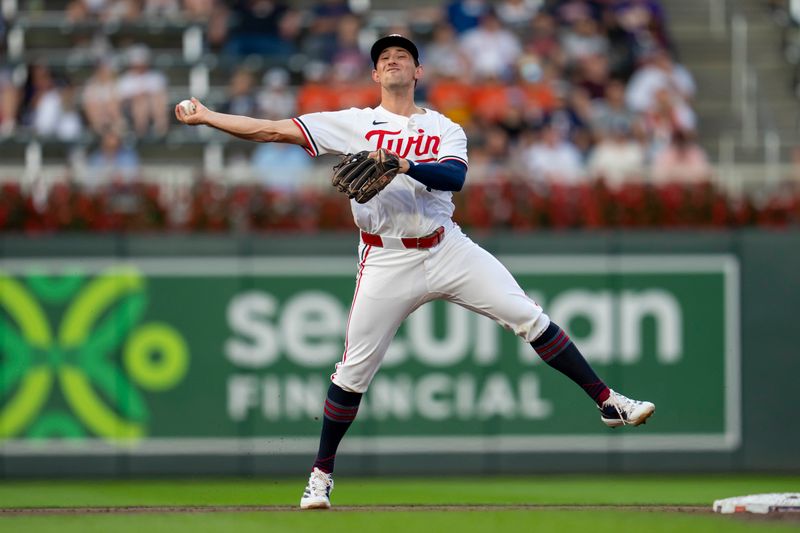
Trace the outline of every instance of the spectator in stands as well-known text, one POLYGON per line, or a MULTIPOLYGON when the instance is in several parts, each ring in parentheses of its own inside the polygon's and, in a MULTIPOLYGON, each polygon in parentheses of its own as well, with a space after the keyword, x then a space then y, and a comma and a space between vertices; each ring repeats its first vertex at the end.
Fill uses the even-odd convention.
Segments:
POLYGON ((327 62, 332 61, 337 44, 337 36, 340 25, 345 17, 352 15, 347 0, 324 0, 315 3, 311 10, 310 23, 307 34, 303 39, 302 46, 303 52, 312 59, 327 62))
POLYGON ((471 106, 473 115, 485 123, 496 123, 502 121, 508 112, 512 105, 510 87, 508 83, 496 77, 486 77, 482 83, 473 86, 471 94, 471 106))
POLYGON ((543 4, 543 0, 501 0, 495 7, 498 17, 506 27, 516 32, 522 33, 530 24, 543 4))
POLYGON ((460 72, 454 67, 449 69, 444 66, 436 80, 432 81, 428 93, 428 100, 433 108, 447 116, 452 120, 460 124, 467 124, 472 120, 473 110, 472 104, 473 86, 461 76, 460 72))
POLYGON ((602 0, 557 0, 552 2, 548 2, 543 8, 554 16, 558 22, 558 25, 563 29, 569 28, 578 21, 582 19, 589 18, 596 20, 601 20, 603 7, 602 0))
POLYGON ((533 142, 524 147, 520 155, 522 168, 526 171, 526 179, 538 187, 551 183, 570 185, 576 184, 583 180, 585 174, 580 152, 575 145, 563 136, 562 130, 551 121, 546 120, 539 127, 538 136, 533 136, 533 142))
POLYGON ((141 18, 143 5, 141 1, 135 0, 88 0, 86 3, 90 4, 91 16, 98 15, 101 22, 107 23, 136 22, 141 18))
POLYGON ((695 183, 710 180, 712 169, 705 152, 693 139, 693 134, 685 130, 676 130, 673 135, 671 143, 654 157, 652 164, 652 180, 655 184, 672 183, 695 183))
POLYGON ((59 87, 59 93, 57 121, 52 124, 51 134, 62 141, 77 141, 83 133, 84 127, 79 108, 79 99, 76 88, 69 82, 66 82, 59 87))
POLYGON ((145 0, 144 5, 142 9, 142 13, 145 17, 153 19, 157 18, 176 19, 180 18, 182 15, 182 8, 180 0, 145 0))
POLYGON ((210 51, 219 54, 223 52, 228 36, 231 16, 231 12, 226 3, 218 0, 196 0, 202 4, 198 7, 201 11, 197 12, 190 10, 186 16, 192 16, 193 20, 198 20, 205 25, 206 37, 206 41, 210 51), (199 14, 204 12, 202 3, 207 1, 211 3, 211 9, 210 13, 207 17, 199 14))
POLYGON ((631 135, 630 124, 624 120, 618 123, 611 123, 608 128, 604 130, 599 142, 593 147, 587 162, 587 169, 590 178, 597 179, 603 178, 610 189, 620 189, 625 183, 638 182, 644 178, 645 172, 645 152, 642 146, 631 135))
POLYGON ((74 89, 64 80, 58 85, 49 67, 41 62, 30 67, 24 93, 23 112, 23 124, 30 127, 37 136, 57 138, 61 140, 74 140, 80 135, 82 127, 81 121, 74 105, 74 89))
POLYGON ((360 108, 373 107, 379 105, 380 101, 380 90, 372 80, 364 77, 354 80, 350 68, 334 65, 331 74, 331 84, 330 88, 337 96, 337 108, 342 109, 346 109, 352 107, 360 108))
POLYGON ((38 136, 49 137, 54 137, 61 117, 61 94, 59 89, 54 83, 50 74, 49 69, 37 69, 32 72, 33 76, 39 79, 34 82, 40 90, 37 95, 36 99, 31 110, 31 123, 33 130, 38 136))
POLYGON ((656 48, 649 51, 645 57, 645 62, 634 74, 627 85, 626 101, 629 108, 636 112, 645 112, 656 104, 656 94, 661 90, 667 89, 676 100, 681 100, 686 103, 690 102, 695 92, 695 84, 693 78, 687 69, 673 61, 668 51, 662 48, 656 48))
POLYGON ((182 0, 183 12, 183 16, 190 20, 208 22, 212 18, 215 8, 215 0, 182 0))
POLYGON ((55 81, 49 67, 44 63, 40 63, 29 64, 22 93, 20 116, 22 125, 28 127, 33 127, 35 111, 42 99, 49 93, 56 91, 55 81))
POLYGON ((581 58, 574 64, 575 72, 573 84, 585 90, 592 100, 604 98, 610 78, 608 59, 607 55, 603 54, 601 55, 592 55, 581 58))
POLYGON ((150 51, 145 45, 133 45, 127 51, 128 70, 120 78, 118 84, 118 94, 124 109, 132 118, 132 123, 136 134, 141 137, 145 136, 152 132, 155 136, 163 136, 167 130, 167 103, 166 78, 163 73, 150 67, 150 51))
POLYGON ((524 32, 523 39, 523 45, 525 52, 540 58, 544 64, 554 64, 561 68, 564 64, 564 54, 561 48, 556 18, 544 11, 540 11, 532 20, 528 31, 524 32))
POLYGON ((637 135, 641 132, 634 113, 628 109, 625 103, 625 85, 623 81, 618 79, 611 79, 606 87, 604 97, 592 101, 592 106, 590 122, 593 132, 598 136, 603 136, 608 134, 612 127, 620 127, 637 135))
POLYGON ((360 49, 359 38, 362 24, 360 18, 354 15, 343 15, 339 20, 335 41, 331 51, 330 61, 334 72, 341 78, 357 83, 364 79, 365 70, 369 62, 369 56, 360 49))
POLYGON ((325 63, 313 61, 306 64, 303 70, 305 81, 298 91, 297 100, 297 111, 300 115, 312 112, 335 110, 339 108, 339 103, 337 91, 332 85, 332 74, 329 67, 325 63))
POLYGON ((254 76, 250 69, 246 67, 239 67, 234 72, 226 90, 226 100, 220 107, 220 111, 226 113, 240 115, 253 116, 257 115, 258 104, 254 76))
POLYGON ((509 79, 513 77, 514 68, 522 52, 521 44, 515 34, 503 27, 493 10, 488 10, 480 17, 480 25, 463 33, 460 39, 461 47, 465 56, 471 59, 474 75, 479 79, 495 78, 500 79, 509 79))
POLYGON ((87 157, 87 182, 84 184, 91 188, 113 183, 131 183, 138 178, 140 170, 139 156, 133 146, 124 142, 120 131, 113 129, 107 129, 100 137, 100 145, 87 157))
POLYGON ((611 8, 615 22, 627 35, 628 45, 633 52, 635 58, 639 58, 643 54, 647 54, 648 49, 654 46, 666 49, 672 49, 672 47, 666 26, 666 19, 663 9, 658 0, 617 0, 611 8))
POLYGON ((81 32, 76 32, 71 35, 71 43, 66 58, 66 62, 79 65, 84 63, 88 60, 99 61, 111 57, 116 53, 115 48, 108 35, 103 31, 92 31, 87 33, 81 32))
POLYGON ((656 28, 666 36, 666 16, 659 0, 616 0, 612 6, 613 12, 617 19, 623 21, 623 25, 629 32, 641 31, 649 29, 656 28))
POLYGON ((470 183, 476 183, 506 179, 510 177, 511 158, 509 134, 502 128, 497 126, 489 127, 484 133, 482 144, 471 149, 470 160, 470 183))
POLYGON ((16 126, 19 109, 20 97, 20 93, 13 81, 11 68, 0 68, 0 138, 7 136, 12 134, 16 126))
POLYGON ((68 22, 73 23, 87 22, 93 20, 99 20, 103 11, 107 8, 108 0, 73 0, 67 4, 65 11, 65 17, 68 22))
POLYGON ((557 104, 556 87, 560 73, 553 64, 549 64, 533 54, 525 54, 518 63, 518 79, 517 86, 520 92, 523 114, 526 122, 533 124, 541 121, 544 116, 552 112, 557 104))
POLYGON ((314 168, 312 159, 300 148, 294 145, 278 143, 260 143, 252 153, 251 164, 257 180, 262 185, 270 189, 285 193, 292 193, 307 186, 311 180, 312 173, 314 168))
POLYGON ((638 54, 634 52, 632 43, 633 39, 619 24, 610 8, 607 8, 603 15, 604 27, 605 33, 609 41, 609 50, 608 55, 609 69, 612 76, 621 79, 628 80, 632 75, 637 66, 638 54))
POLYGON ((570 133, 570 139, 583 154, 587 155, 594 140, 591 129, 592 107, 592 102, 589 93, 584 89, 580 87, 572 87, 568 96, 568 111, 571 128, 570 133))
POLYGON ((432 84, 441 75, 449 77, 456 75, 463 79, 471 77, 471 65, 470 58, 463 52, 454 29, 448 22, 442 21, 434 27, 431 40, 424 45, 422 52, 425 59, 425 76, 422 80, 427 80, 432 84))
POLYGON ((296 51, 295 43, 300 33, 300 14, 281 0, 233 0, 231 8, 231 27, 223 53, 236 57, 255 55, 264 57, 268 59, 284 61, 296 51))
POLYGON ((275 67, 265 72, 262 78, 262 89, 258 94, 257 98, 259 111, 257 115, 264 119, 275 120, 296 115, 296 101, 297 97, 294 90, 290 86, 290 77, 288 71, 280 67, 275 67))
POLYGON ((681 131, 694 131, 696 124, 696 118, 693 110, 682 100, 674 98, 673 94, 668 88, 662 88, 656 92, 656 100, 652 107, 642 115, 644 132, 650 143, 649 152, 651 157, 669 144, 676 132, 681 131))
POLYGON ((99 61, 94 72, 84 85, 81 101, 83 112, 90 128, 96 133, 104 132, 110 128, 119 130, 126 126, 122 109, 122 105, 118 90, 118 83, 113 63, 109 58, 99 61))
POLYGON ((447 20, 457 33, 461 34, 478 26, 481 18, 485 13, 491 9, 489 2, 485 0, 452 0, 446 7, 447 20))
POLYGON ((571 66, 582 60, 599 56, 604 56, 608 53, 609 43, 605 35, 600 31, 600 27, 587 10, 587 12, 575 17, 571 25, 562 33, 561 46, 566 58, 567 66, 571 66))
POLYGON ((588 150, 591 139, 590 121, 591 117, 591 103, 586 92, 580 88, 561 85, 556 88, 554 92, 555 99, 552 108, 546 116, 546 122, 558 131, 560 137, 567 140, 584 152, 588 150))

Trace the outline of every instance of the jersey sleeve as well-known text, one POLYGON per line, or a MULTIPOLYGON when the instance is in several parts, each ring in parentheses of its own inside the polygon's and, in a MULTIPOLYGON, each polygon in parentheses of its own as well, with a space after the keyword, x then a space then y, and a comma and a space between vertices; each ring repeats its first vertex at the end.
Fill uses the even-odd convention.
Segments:
POLYGON ((447 120, 443 130, 442 138, 438 156, 438 162, 451 161, 459 162, 468 168, 467 149, 467 140, 466 135, 462 127, 451 121, 447 120))
POLYGON ((332 112, 318 112, 306 114, 292 119, 301 131, 306 140, 308 146, 304 149, 313 157, 324 154, 344 154, 349 152, 350 144, 350 131, 356 119, 354 109, 350 109, 332 112))

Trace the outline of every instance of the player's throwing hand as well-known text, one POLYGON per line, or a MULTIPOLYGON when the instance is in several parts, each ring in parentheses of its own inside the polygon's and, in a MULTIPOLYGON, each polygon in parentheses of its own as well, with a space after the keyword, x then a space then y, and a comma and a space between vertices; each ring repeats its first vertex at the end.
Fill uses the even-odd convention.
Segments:
POLYGON ((176 118, 181 122, 188 125, 198 125, 206 123, 205 118, 209 110, 198 100, 193 97, 187 101, 185 100, 177 104, 174 110, 176 118), (190 102, 192 105, 185 105, 185 102, 190 102))

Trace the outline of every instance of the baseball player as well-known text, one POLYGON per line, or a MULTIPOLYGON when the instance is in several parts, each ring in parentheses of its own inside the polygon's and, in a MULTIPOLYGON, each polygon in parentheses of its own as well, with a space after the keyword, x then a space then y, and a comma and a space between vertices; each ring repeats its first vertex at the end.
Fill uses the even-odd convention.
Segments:
POLYGON ((403 320, 418 307, 435 299, 444 299, 489 317, 527 341, 547 364, 577 383, 599 407, 602 422, 611 427, 643 424, 655 411, 654 403, 632 400, 610 389, 595 373, 566 333, 528 296, 499 261, 468 238, 452 220, 452 192, 462 189, 468 168, 467 139, 462 128, 438 112, 417 106, 413 98, 415 83, 423 74, 416 45, 405 37, 395 34, 378 39, 371 48, 372 80, 381 87, 381 105, 371 108, 312 113, 286 120, 270 121, 213 112, 192 98, 193 107, 176 106, 175 113, 180 122, 192 125, 205 124, 246 140, 297 144, 312 156, 369 151, 374 159, 393 152, 399 162, 399 174, 376 196, 363 203, 351 201, 353 215, 360 232, 355 290, 346 328, 343 356, 335 368, 325 403, 319 450, 300 504, 302 509, 329 508, 336 449, 356 415, 361 398, 380 366, 391 341, 403 320))

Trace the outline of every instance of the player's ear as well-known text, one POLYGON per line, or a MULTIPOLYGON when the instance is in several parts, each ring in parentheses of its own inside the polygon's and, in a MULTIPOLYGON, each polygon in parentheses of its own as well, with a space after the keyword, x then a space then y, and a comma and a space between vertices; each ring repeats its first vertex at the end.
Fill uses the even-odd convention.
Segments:
POLYGON ((415 74, 414 79, 417 80, 421 79, 424 73, 423 67, 420 65, 418 65, 415 70, 415 74))
POLYGON ((377 83, 379 83, 380 79, 379 81, 378 73, 376 69, 373 69, 371 75, 373 81, 377 83))

